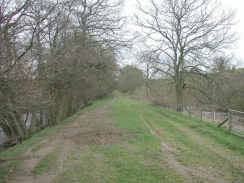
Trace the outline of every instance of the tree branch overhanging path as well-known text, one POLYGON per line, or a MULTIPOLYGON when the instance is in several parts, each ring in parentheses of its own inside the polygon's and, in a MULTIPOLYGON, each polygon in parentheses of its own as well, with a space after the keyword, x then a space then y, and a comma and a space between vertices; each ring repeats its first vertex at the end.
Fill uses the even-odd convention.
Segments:
POLYGON ((180 112, 183 110, 183 101, 184 91, 187 87, 192 89, 192 85, 187 79, 195 75, 202 76, 207 76, 207 71, 211 64, 211 58, 227 49, 231 49, 239 38, 231 29, 231 27, 236 24, 235 15, 235 11, 224 8, 218 0, 164 0, 160 1, 156 0, 148 0, 147 3, 142 3, 138 0, 137 1, 137 10, 134 15, 133 20, 133 24, 141 28, 143 33, 142 34, 146 39, 150 51, 157 55, 155 61, 159 67, 158 70, 167 75, 174 81, 177 105, 177 111, 180 112))

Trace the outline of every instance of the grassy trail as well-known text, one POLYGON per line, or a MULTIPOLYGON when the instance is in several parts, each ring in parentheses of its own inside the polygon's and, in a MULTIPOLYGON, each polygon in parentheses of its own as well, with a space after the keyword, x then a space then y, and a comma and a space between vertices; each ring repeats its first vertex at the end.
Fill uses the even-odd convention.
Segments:
MULTIPOLYGON (((117 108, 123 108, 135 114, 139 119, 138 121, 147 128, 150 133, 160 141, 156 145, 162 149, 161 156, 163 163, 162 167, 172 169, 173 169, 182 180, 184 182, 244 182, 244 154, 243 139, 232 135, 225 130, 216 128, 205 122, 176 113, 133 100, 124 98, 119 102, 121 106, 117 108)), ((181 181, 174 179, 178 176, 172 174, 173 179, 166 179, 167 181, 172 182, 181 181)), ((126 129, 125 124, 121 123, 117 123, 122 129, 126 129)))
POLYGON ((39 134, 31 138, 19 146, 14 147, 7 151, 0 153, 1 162, 0 167, 0 174, 6 174, 0 177, 0 181, 17 182, 20 180, 25 180, 25 182, 48 182, 61 183, 72 182, 76 183, 85 182, 102 182, 106 183, 121 182, 195 182, 244 182, 244 140, 229 133, 224 129, 217 129, 210 124, 199 120, 141 102, 124 97, 117 97, 119 98, 99 101, 68 122, 62 124, 58 127, 41 132, 46 135, 39 134), (30 173, 23 178, 21 168, 23 165, 27 165, 26 152, 33 152, 27 156, 32 156, 35 163, 31 166, 30 173))

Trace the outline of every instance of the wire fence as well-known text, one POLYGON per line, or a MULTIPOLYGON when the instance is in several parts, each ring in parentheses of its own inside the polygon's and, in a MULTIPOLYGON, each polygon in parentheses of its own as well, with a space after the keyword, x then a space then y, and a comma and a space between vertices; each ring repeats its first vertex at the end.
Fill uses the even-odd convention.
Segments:
POLYGON ((192 115, 197 116, 203 120, 206 121, 213 123, 213 125, 214 125, 219 127, 223 125, 224 126, 232 133, 239 136, 244 137, 244 112, 230 109, 226 113, 224 112, 220 112, 213 110, 210 111, 197 109, 194 108, 190 109, 189 108, 184 112, 192 115), (228 120, 228 124, 227 122, 228 120))
MULTIPOLYGON (((228 112, 221 112, 217 111, 214 109, 212 110, 199 108, 192 106, 184 106, 184 113, 189 115, 192 116, 196 116, 200 118, 205 121, 211 122, 213 125, 217 127, 224 126, 232 133, 239 136, 244 137, 244 112, 230 109, 229 108, 228 112)), ((154 102, 148 102, 155 105, 157 105, 162 106, 167 109, 167 107, 163 105, 159 104, 154 102)), ((146 100, 141 99, 143 98, 132 97, 132 98, 146 102, 146 100)))
MULTIPOLYGON (((228 118, 228 113, 226 112, 221 112, 214 110, 208 110, 193 108, 187 108, 187 110, 185 110, 185 114, 187 114, 199 117, 200 118, 205 121, 207 121, 213 123, 213 125, 217 125, 223 121, 228 118)), ((226 126, 227 128, 227 125, 226 126)))
POLYGON ((244 137, 244 112, 240 111, 233 110, 229 109, 228 116, 228 130, 232 133, 237 135, 240 136, 244 137))

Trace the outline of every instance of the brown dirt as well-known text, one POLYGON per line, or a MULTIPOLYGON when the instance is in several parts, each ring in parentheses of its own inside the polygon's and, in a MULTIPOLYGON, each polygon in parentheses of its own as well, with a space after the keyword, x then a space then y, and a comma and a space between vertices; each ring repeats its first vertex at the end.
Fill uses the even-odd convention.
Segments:
POLYGON ((64 162, 70 152, 77 148, 77 147, 89 145, 101 145, 106 146, 112 144, 121 142, 122 137, 127 137, 133 134, 126 134, 123 132, 119 131, 113 126, 111 124, 105 114, 110 112, 108 107, 110 103, 106 103, 103 107, 89 111, 85 112, 74 119, 70 122, 62 125, 53 133, 45 138, 40 142, 30 148, 22 155, 18 158, 23 160, 18 170, 14 172, 10 172, 12 178, 7 183, 17 183, 21 182, 30 183, 49 183, 54 181, 58 176, 64 172, 64 162), (35 167, 40 160, 56 148, 60 149, 57 166, 51 168, 45 175, 34 175, 34 171, 35 167), (38 151, 34 152, 32 150, 37 146, 41 147, 38 151))

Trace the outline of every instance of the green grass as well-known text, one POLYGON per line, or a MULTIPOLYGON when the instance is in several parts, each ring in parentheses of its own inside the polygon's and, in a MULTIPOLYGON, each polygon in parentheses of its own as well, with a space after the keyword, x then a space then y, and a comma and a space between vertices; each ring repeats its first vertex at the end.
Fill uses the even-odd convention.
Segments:
POLYGON ((244 175, 242 170, 232 165, 234 163, 225 158, 227 154, 233 158, 242 157, 244 152, 243 139, 229 133, 223 128, 217 128, 206 122, 201 121, 196 118, 192 118, 181 114, 124 97, 119 97, 109 106, 113 112, 107 115, 114 120, 112 123, 116 125, 118 129, 132 135, 119 144, 112 144, 108 146, 103 146, 95 145, 78 148, 70 154, 66 161, 66 171, 56 179, 55 183, 61 183, 69 181, 74 183, 83 182, 148 182, 188 182, 187 177, 183 176, 167 164, 167 157, 174 155, 180 163, 193 169, 197 169, 202 166, 207 173, 206 178, 195 175, 188 175, 193 180, 197 182, 209 182, 208 173, 221 178, 224 174, 226 179, 232 182, 239 181, 244 179, 244 175), (167 143, 175 150, 171 152, 164 151, 161 146, 162 141, 167 143), (150 128, 158 134, 157 136, 151 134, 150 128), (213 174, 211 170, 215 170, 213 174))
POLYGON ((45 136, 50 134, 51 133, 55 130, 56 130, 58 126, 54 126, 52 127, 48 127, 43 130, 40 132, 36 134, 34 134, 29 138, 21 143, 22 144, 17 144, 17 145, 7 149, 5 151, 1 152, 0 151, 0 156, 3 160, 4 159, 12 157, 16 157, 19 156, 29 148, 34 145, 41 141, 45 136))
POLYGON ((5 162, 1 164, 0 169, 0 183, 4 183, 6 179, 11 179, 11 177, 9 177, 9 172, 13 172, 16 171, 17 167, 19 166, 20 162, 19 160, 15 160, 10 162, 5 162))
MULTIPOLYGON (((110 112, 106 116, 109 120, 112 126, 117 128, 118 131, 123 132, 120 141, 105 145, 98 145, 90 144, 83 146, 78 146, 69 153, 64 163, 64 172, 56 178, 54 182, 59 183, 71 182, 75 183, 84 182, 99 182, 110 183, 119 182, 123 183, 132 182, 143 182, 148 183, 153 182, 215 182, 211 177, 223 179, 229 182, 244 182, 244 176, 243 168, 244 158, 244 139, 231 134, 224 128, 217 128, 207 122, 158 107, 125 97, 121 97, 117 92, 112 96, 117 98, 111 103, 112 99, 94 101, 92 105, 79 113, 100 108, 106 104, 110 104, 110 112), (195 170, 206 176, 197 175, 189 172, 184 175, 172 167, 169 163, 169 157, 172 157, 188 170, 195 170), (165 150, 162 146, 162 142, 167 143, 173 150, 165 150)), ((56 149, 40 160, 35 169, 35 174, 45 176, 49 169, 57 163, 58 154, 61 149, 56 149)), ((18 151, 13 148, 13 153, 22 152, 28 145, 32 146, 35 138, 41 139, 42 135, 38 136, 34 136, 22 144, 25 147, 15 146, 23 149, 18 151)), ((19 162, 13 160, 14 166, 7 163, 0 167, 0 174, 10 169, 11 167, 16 168, 19 162)), ((43 146, 39 145, 34 147, 32 151, 38 151, 43 146)), ((49 135, 55 132, 51 130, 42 133, 49 135)), ((0 181, 5 179, 0 176, 0 181)), ((82 127, 87 128, 84 123, 82 127)), ((102 120, 98 125, 104 122, 102 120)), ((12 155, 5 156, 12 157, 12 155)))
POLYGON ((166 164, 164 155, 161 150, 159 139, 151 134, 150 131, 144 123, 142 123, 140 118, 136 112, 132 110, 133 106, 132 100, 125 98, 121 98, 111 104, 111 108, 114 112, 109 116, 114 119, 113 122, 121 130, 133 135, 129 139, 129 137, 119 144, 113 144, 109 146, 90 146, 85 148, 83 147, 76 150, 70 155, 66 161, 66 170, 55 182, 60 183, 69 181, 74 183, 83 182, 139 182, 184 182, 184 178, 183 178, 166 164))
POLYGON ((158 131, 163 131, 164 134, 163 137, 164 140, 170 142, 172 146, 178 150, 178 156, 180 161, 189 166, 194 167, 198 167, 202 166, 215 168, 219 171, 223 172, 227 175, 231 177, 244 177, 244 173, 241 169, 237 169, 236 167, 232 166, 232 162, 227 159, 227 153, 231 158, 238 157, 236 158, 243 157, 244 149, 244 143, 243 138, 234 135, 229 133, 226 129, 222 128, 217 128, 213 126, 209 123, 202 121, 196 118, 192 118, 172 111, 168 111, 162 108, 151 106, 152 105, 140 104, 146 106, 137 108, 143 115, 145 119, 150 123, 155 124, 159 128, 158 131))
POLYGON ((55 148, 55 149, 40 160, 36 166, 34 170, 34 174, 37 175, 38 175, 48 172, 48 170, 53 166, 54 168, 57 164, 59 153, 60 150, 57 148, 55 148))
POLYGON ((32 152, 36 152, 44 147, 44 145, 42 144, 38 144, 40 145, 36 145, 31 151, 32 152))
MULTIPOLYGON (((59 183, 66 182, 71 182, 75 183, 82 182, 106 182, 108 183, 119 182, 183 182, 184 179, 167 166, 164 161, 164 157, 161 152, 157 146, 150 145, 155 149, 150 149, 149 147, 145 147, 142 143, 138 143, 136 139, 142 140, 146 138, 155 138, 153 137, 146 137, 142 134, 134 140, 129 140, 129 144, 113 145, 107 147, 97 146, 90 147, 78 149, 72 153, 66 162, 66 170, 55 182, 59 183)), ((150 139, 151 142, 156 140, 150 139)))
POLYGON ((111 99, 112 98, 109 98, 105 99, 93 101, 90 102, 91 105, 88 106, 82 110, 77 113, 77 115, 79 115, 87 111, 89 111, 102 107, 104 104, 105 103, 110 101, 111 99))
MULTIPOLYGON (((141 122, 140 118, 136 113, 134 109, 133 111, 133 106, 130 106, 129 100, 130 101, 132 100, 128 98, 121 98, 112 103, 111 107, 112 109, 115 113, 114 117, 115 119, 115 124, 117 124, 121 130, 132 131, 145 131, 149 132, 149 130, 146 125, 141 122), (122 100, 123 100, 123 102, 119 102, 122 100)), ((132 103, 131 105, 133 105, 132 103)))

